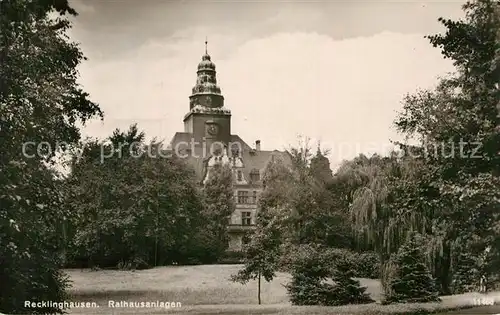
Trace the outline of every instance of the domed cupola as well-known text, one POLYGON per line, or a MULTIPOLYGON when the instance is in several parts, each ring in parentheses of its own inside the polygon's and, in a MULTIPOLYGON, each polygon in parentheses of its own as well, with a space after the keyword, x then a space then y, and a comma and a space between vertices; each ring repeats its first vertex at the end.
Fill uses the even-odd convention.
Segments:
POLYGON ((190 106, 189 111, 185 114, 183 119, 185 132, 191 134, 192 138, 195 142, 195 151, 199 153, 203 150, 204 157, 213 154, 211 145, 215 143, 223 143, 226 145, 231 142, 231 111, 224 107, 224 99, 220 88, 217 84, 216 71, 216 67, 207 51, 207 41, 205 41, 205 52, 198 64, 196 83, 192 89, 192 93, 189 97, 190 101, 190 106))
POLYGON ((202 57, 201 61, 198 65, 196 85, 192 89, 192 94, 190 97, 190 109, 198 106, 209 108, 222 108, 224 105, 224 98, 221 93, 221 89, 217 84, 216 71, 216 67, 207 51, 207 40, 205 43, 205 53, 202 57))
POLYGON ((202 57, 202 61, 198 64, 198 71, 214 71, 215 73, 216 68, 215 64, 211 61, 211 59, 210 55, 206 52, 202 57))

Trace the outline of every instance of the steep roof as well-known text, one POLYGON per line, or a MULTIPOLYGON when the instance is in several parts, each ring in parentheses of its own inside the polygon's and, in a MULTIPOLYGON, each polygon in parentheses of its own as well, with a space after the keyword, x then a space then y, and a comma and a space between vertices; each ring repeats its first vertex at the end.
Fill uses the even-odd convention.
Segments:
MULTIPOLYGON (((287 151, 283 151, 273 150, 274 151, 256 150, 251 147, 237 135, 231 135, 231 143, 239 143, 242 151, 241 153, 241 157, 243 161, 243 167, 239 169, 242 171, 244 177, 248 180, 250 179, 250 175, 253 170, 258 170, 261 175, 266 166, 274 157, 279 156, 284 160, 286 164, 291 164, 291 156, 287 151)), ((208 156, 203 156, 201 146, 194 148, 195 154, 188 148, 180 150, 180 154, 186 154, 186 157, 180 156, 186 159, 187 164, 194 168, 197 177, 200 181, 204 179, 205 169, 204 165, 210 157, 208 156)), ((189 143, 193 137, 192 133, 181 132, 177 132, 172 139, 170 146, 170 150, 174 150, 176 145, 181 142, 185 143, 189 143)))

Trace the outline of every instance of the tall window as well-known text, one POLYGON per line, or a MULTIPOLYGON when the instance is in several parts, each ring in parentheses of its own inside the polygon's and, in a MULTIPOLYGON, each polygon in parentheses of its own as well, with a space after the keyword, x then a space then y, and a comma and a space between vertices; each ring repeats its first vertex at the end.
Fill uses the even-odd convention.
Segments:
POLYGON ((259 170, 255 169, 253 169, 250 174, 250 179, 252 182, 256 182, 260 181, 260 175, 259 170))
POLYGON ((243 176, 242 171, 238 170, 237 173, 237 179, 238 181, 242 181, 243 180, 243 176))
POLYGON ((251 212, 245 211, 244 211, 241 213, 242 223, 240 224, 245 225, 251 225, 251 212))
POLYGON ((257 203, 257 191, 253 191, 252 199, 252 203, 255 204, 257 203))
POLYGON ((248 204, 249 202, 249 192, 247 191, 238 191, 237 196, 237 203, 240 204, 248 204))

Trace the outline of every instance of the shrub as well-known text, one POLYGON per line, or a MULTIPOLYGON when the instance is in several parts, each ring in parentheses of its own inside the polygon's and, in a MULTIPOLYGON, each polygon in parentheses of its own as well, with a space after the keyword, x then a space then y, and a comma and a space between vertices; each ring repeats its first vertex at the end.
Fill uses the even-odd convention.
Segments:
POLYGON ((359 282, 351 278, 355 275, 352 270, 352 253, 345 250, 331 249, 327 249, 312 245, 304 245, 297 248, 290 260, 291 264, 290 268, 292 276, 292 281, 286 287, 293 305, 320 305, 329 306, 351 304, 361 304, 374 302, 365 292, 366 288, 361 287, 359 282))
POLYGON ((292 275, 292 281, 285 286, 290 297, 290 301, 295 305, 325 305, 327 294, 327 290, 322 282, 327 278, 332 262, 328 260, 324 252, 320 251, 316 246, 304 245, 293 249, 290 253, 289 262, 290 264, 289 269, 292 275))
POLYGON ((385 282, 387 283, 386 288, 388 289, 385 293, 386 303, 399 302, 409 303, 428 302, 435 302, 440 301, 438 297, 439 293, 434 279, 425 263, 425 259, 422 248, 423 238, 419 234, 411 233, 403 246, 402 245, 389 264, 394 266, 389 278, 385 282))
POLYGON ((475 259, 472 255, 465 250, 461 250, 455 262, 452 278, 451 285, 451 289, 454 294, 460 294, 473 291, 477 288, 477 279, 480 278, 475 259))
POLYGON ((287 284, 286 287, 291 301, 293 305, 326 305, 325 302, 327 302, 328 291, 324 283, 323 285, 319 279, 310 276, 299 273, 294 273, 291 283, 287 284))
POLYGON ((217 263, 220 264, 240 264, 244 262, 244 253, 240 251, 227 251, 227 252, 223 254, 223 256, 218 259, 217 263))
POLYGON ((353 279, 354 273, 352 270, 352 262, 339 256, 334 262, 331 278, 335 284, 328 284, 327 303, 326 305, 364 304, 374 302, 365 291, 366 291, 366 287, 361 287, 359 281, 353 279))
POLYGON ((353 269, 355 277, 361 278, 380 279, 380 270, 381 266, 380 259, 378 254, 374 252, 363 252, 354 254, 353 260, 354 264, 353 269))
POLYGON ((349 264, 349 268, 353 274, 352 276, 358 278, 380 279, 380 270, 381 266, 379 257, 377 253, 373 252, 357 252, 351 251, 344 249, 329 249, 329 252, 332 257, 330 258, 333 260, 342 258, 342 260, 349 264))
POLYGON ((44 248, 32 250, 28 259, 19 255, 3 256, 0 259, 1 268, 0 273, 1 288, 0 293, 0 311, 11 314, 60 314, 64 311, 58 307, 57 304, 34 309, 24 308, 24 301, 30 301, 34 302, 45 301, 49 301, 62 302, 70 298, 66 291, 70 287, 70 282, 67 276, 59 269, 60 265, 56 258, 44 248), (9 260, 2 258, 7 256, 9 260))
POLYGON ((136 257, 126 261, 120 261, 117 266, 118 269, 123 270, 141 270, 150 268, 149 264, 144 260, 140 258, 136 257))

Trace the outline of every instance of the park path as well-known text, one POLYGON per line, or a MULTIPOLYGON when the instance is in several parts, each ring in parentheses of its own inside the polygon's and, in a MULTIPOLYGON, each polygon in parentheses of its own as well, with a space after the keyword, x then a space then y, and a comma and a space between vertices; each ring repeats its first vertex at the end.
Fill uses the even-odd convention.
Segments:
POLYGON ((483 306, 460 310, 441 313, 435 314, 438 315, 468 315, 466 314, 474 315, 472 314, 479 315, 493 315, 498 314, 500 315, 500 305, 494 305, 492 306, 483 306))

